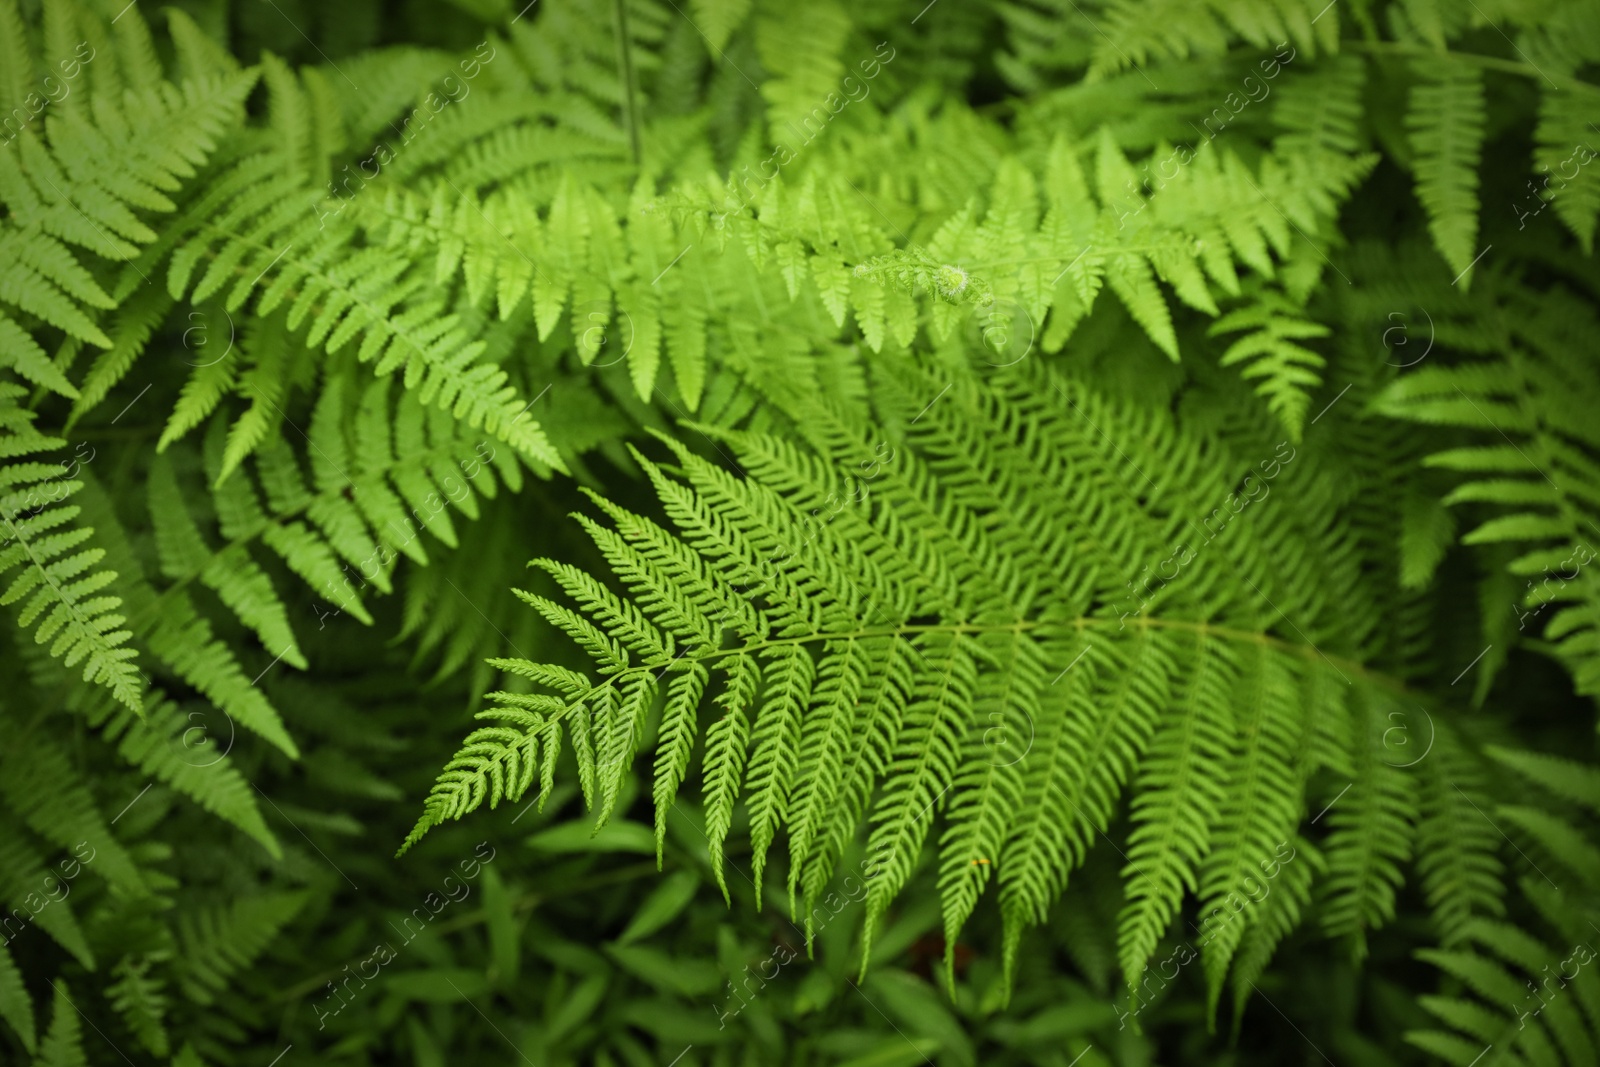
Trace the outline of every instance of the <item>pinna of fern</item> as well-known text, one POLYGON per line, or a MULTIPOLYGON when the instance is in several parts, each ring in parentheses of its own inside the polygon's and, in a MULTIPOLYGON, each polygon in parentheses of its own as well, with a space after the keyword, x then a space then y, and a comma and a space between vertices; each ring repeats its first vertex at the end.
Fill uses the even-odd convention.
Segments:
MULTIPOLYGON (((742 478, 670 441, 671 466, 640 456, 676 532, 594 496, 610 523, 579 517, 629 593, 621 595, 570 565, 537 560, 576 606, 518 593, 592 659, 594 674, 519 660, 496 661, 547 693, 502 694, 437 782, 406 848, 437 822, 551 786, 562 746, 571 745, 584 793, 603 824, 653 723, 657 838, 698 746, 708 839, 716 872, 741 799, 748 814, 756 884, 781 829, 787 834, 790 907, 811 913, 859 828, 867 827, 866 943, 928 844, 934 844, 949 945, 991 882, 997 883, 1007 968, 1014 967, 1023 930, 1041 920, 1129 798, 1119 955, 1132 985, 1190 893, 1210 917, 1299 837, 1323 770, 1361 788, 1305 845, 1307 870, 1326 862, 1326 877, 1288 879, 1272 910, 1217 925, 1202 949, 1214 1007, 1236 951, 1248 946, 1257 969, 1317 890, 1325 897, 1324 929, 1354 942, 1393 917, 1403 866, 1417 850, 1427 892, 1447 930, 1499 906, 1492 877, 1432 878, 1440 864, 1492 875, 1494 843, 1479 835, 1415 834, 1412 819, 1442 817, 1457 795, 1422 788, 1382 752, 1381 737, 1400 701, 1394 685, 1339 653, 1360 646, 1365 579, 1353 568, 1338 518, 1300 540, 1275 536, 1271 514, 1215 526, 1243 462, 1238 454, 1045 370, 1006 369, 988 379, 886 359, 879 377, 881 431, 819 402, 792 401, 806 444, 704 427, 734 451, 742 478), (1145 570, 1163 560, 1132 594, 1112 576, 1145 570)), ((1293 479, 1293 454, 1253 472, 1293 479)))
POLYGON ((1600 944, 1595 932, 1600 921, 1600 854, 1581 826, 1600 812, 1600 778, 1591 767, 1562 758, 1492 746, 1486 752, 1520 784, 1536 783, 1537 794, 1497 806, 1494 819, 1516 837, 1526 868, 1516 880, 1517 898, 1528 915, 1514 922, 1479 916, 1464 924, 1457 944, 1418 951, 1417 957, 1438 969, 1445 983, 1440 992, 1419 998, 1439 1026, 1407 1032, 1406 1041, 1456 1066, 1477 1062, 1502 1065, 1576 1065, 1594 1062, 1600 1047, 1600 978, 1593 967, 1600 944))
POLYGON ((1374 400, 1376 409, 1414 423, 1468 431, 1469 437, 1439 435, 1424 462, 1462 479, 1443 501, 1451 507, 1485 508, 1480 521, 1461 537, 1464 544, 1513 550, 1505 567, 1520 585, 1494 617, 1510 640, 1542 634, 1541 644, 1570 669, 1579 693, 1594 698, 1600 690, 1600 589, 1592 562, 1600 539, 1600 469, 1593 457, 1598 442, 1591 409, 1600 387, 1589 361, 1587 340, 1599 324, 1592 306, 1563 285, 1540 292, 1515 279, 1491 272, 1466 326, 1441 338, 1442 358, 1408 370, 1374 400))

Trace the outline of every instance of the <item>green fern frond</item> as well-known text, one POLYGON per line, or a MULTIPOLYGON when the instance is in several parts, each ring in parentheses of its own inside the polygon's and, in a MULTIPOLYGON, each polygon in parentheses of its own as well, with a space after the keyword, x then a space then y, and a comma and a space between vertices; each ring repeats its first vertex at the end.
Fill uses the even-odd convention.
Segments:
POLYGON ((90 724, 100 729, 107 743, 115 745, 121 758, 257 840, 274 857, 281 855, 280 847, 262 817, 249 783, 228 760, 226 750, 215 757, 198 758, 185 732, 193 727, 194 720, 183 714, 176 705, 153 696, 137 716, 130 710, 109 706, 89 709, 85 714, 90 724))
POLYGON ((23 976, 12 956, 8 943, 0 943, 0 1015, 21 1041, 26 1051, 32 1054, 37 1048, 37 1035, 32 1002, 24 983, 23 976))
MULTIPOLYGON (((101 592, 117 579, 115 572, 94 569, 104 555, 102 548, 80 548, 93 534, 92 528, 71 526, 81 509, 59 503, 81 489, 83 483, 58 477, 70 468, 32 461, 0 468, 0 518, 4 518, 7 547, 0 548, 0 577, 16 571, 0 599, 0 605, 20 605, 17 616, 20 627, 33 630, 36 643, 50 642, 50 652, 71 668, 83 663, 83 680, 106 686, 125 706, 139 708, 141 687, 134 663, 135 649, 124 647, 132 632, 119 628, 126 618, 117 612, 122 598, 101 592)), ((9 458, 34 455, 64 446, 65 441, 38 433, 33 427, 35 415, 16 406, 23 389, 0 382, 0 453, 9 458)))
POLYGON ((1420 1002, 1449 1029, 1409 1031, 1405 1040, 1453 1063, 1464 1063, 1474 1056, 1498 1064, 1578 1065, 1592 1062, 1600 1045, 1600 983, 1584 966, 1594 959, 1585 939, 1592 936, 1593 892, 1600 882, 1586 881, 1584 894, 1573 896, 1550 892, 1541 880, 1529 875, 1521 879, 1521 890, 1553 930, 1553 938, 1494 920, 1476 919, 1466 931, 1467 945, 1451 950, 1422 950, 1416 954, 1455 980, 1467 995, 1422 997, 1420 1002))
POLYGON ((154 960, 149 957, 124 956, 111 971, 116 980, 107 987, 107 995, 113 1007, 142 1046, 152 1055, 163 1057, 170 1055, 170 1041, 164 1019, 168 1009, 167 999, 162 989, 163 981, 159 976, 149 973, 154 960))
POLYGON ((1586 696, 1600 692, 1600 586, 1589 563, 1600 535, 1600 470, 1590 454, 1598 438, 1584 399, 1597 388, 1581 340, 1597 321, 1591 306, 1561 289, 1538 295, 1517 285, 1496 285, 1475 321, 1497 345, 1491 358, 1420 367, 1399 378, 1374 401, 1378 410, 1414 422, 1464 427, 1477 433, 1477 442, 1432 453, 1426 464, 1461 473, 1464 479, 1443 501, 1448 505, 1488 505, 1489 515, 1461 538, 1464 545, 1511 545, 1517 553, 1508 568, 1524 585, 1514 612, 1519 630, 1540 626, 1586 696))
POLYGON ((1290 43, 1314 55, 1318 47, 1335 52, 1338 39, 1337 13, 1320 12, 1315 0, 1212 0, 1189 4, 1166 0, 1110 0, 1104 13, 1105 29, 1094 45, 1095 57, 1090 74, 1103 75, 1129 67, 1137 67, 1155 61, 1224 54, 1235 35, 1257 48, 1268 48, 1290 43), (1328 24, 1316 25, 1328 13, 1328 24))
POLYGON ((1544 754, 1510 749, 1500 746, 1487 746, 1484 754, 1519 773, 1565 800, 1575 802, 1600 814, 1600 773, 1592 767, 1570 760, 1544 754))
POLYGON ((95 958, 73 906, 52 894, 62 883, 35 845, 30 835, 20 826, 0 825, 0 897, 7 906, 5 931, 8 942, 30 925, 37 926, 85 968, 94 969, 95 958))
POLYGON ((803 9, 788 7, 768 10, 758 17, 755 36, 759 56, 771 74, 760 87, 768 106, 768 128, 771 139, 797 145, 823 133, 833 120, 833 113, 841 109, 840 79, 848 72, 842 54, 851 29, 850 20, 839 4, 827 0, 803 9))
POLYGON ((21 736, 9 726, 0 731, 6 742, 4 755, 0 757, 0 789, 13 812, 17 813, 34 833, 58 847, 68 849, 85 842, 94 842, 96 864, 95 871, 118 889, 136 897, 149 891, 134 859, 109 830, 87 785, 63 751, 46 736, 21 736))
POLYGON ((1532 196, 1519 196, 1516 210, 1519 231, 1527 225, 1528 207, 1536 196, 1541 205, 1531 213, 1536 216, 1547 202, 1576 237, 1585 255, 1592 255, 1596 222, 1600 215, 1600 174, 1588 166, 1596 156, 1596 136, 1592 123, 1595 95, 1569 91, 1542 93, 1540 100, 1539 120, 1535 132, 1537 147, 1534 154, 1534 173, 1544 176, 1542 181, 1528 183, 1532 196))
POLYGON ((1442 946, 1452 947, 1463 940, 1474 916, 1503 916, 1504 868, 1495 854, 1499 832, 1484 812, 1491 804, 1482 771, 1471 763, 1452 733, 1437 730, 1431 750, 1420 761, 1422 818, 1417 828, 1418 868, 1422 886, 1439 926, 1442 946))
MULTIPOLYGON (((750 813, 757 870, 781 828, 790 834, 790 888, 805 887, 808 908, 863 818, 869 828, 866 939, 935 835, 947 929, 952 937, 997 876, 1009 969, 1025 926, 1038 922, 1100 833, 1128 780, 1134 821, 1128 844, 1120 943, 1124 974, 1136 977, 1189 891, 1215 901, 1292 837, 1306 807, 1304 780, 1318 760, 1293 773, 1301 728, 1347 738, 1326 761, 1359 769, 1361 798, 1348 798, 1329 843, 1330 928, 1350 934, 1392 917, 1400 864, 1410 857, 1408 819, 1417 808, 1410 779, 1379 760, 1375 734, 1347 727, 1350 702, 1377 711, 1393 706, 1383 687, 1364 681, 1313 706, 1333 721, 1303 728, 1291 714, 1299 679, 1333 670, 1311 647, 1266 632, 1280 616, 1217 582, 1217 566, 1257 568, 1268 543, 1242 525, 1227 530, 1233 548, 1172 546, 1212 494, 1224 497, 1233 475, 1202 458, 1209 450, 1047 373, 1013 370, 982 384, 886 361, 877 386, 886 417, 905 436, 880 460, 863 428, 825 405, 794 399, 811 452, 757 435, 719 431, 745 471, 739 479, 672 442, 676 478, 643 458, 677 534, 604 504, 614 527, 583 521, 627 585, 632 599, 620 598, 579 571, 544 563, 578 609, 522 594, 596 661, 595 678, 521 661, 501 661, 550 695, 492 694, 500 722, 474 732, 436 784, 407 848, 433 824, 521 797, 563 732, 572 739, 585 794, 605 821, 619 779, 643 742, 643 717, 659 680, 671 708, 656 743, 658 828, 688 772, 699 726, 691 706, 711 691, 724 716, 707 727, 701 763, 714 861, 742 795, 750 813), (1178 573, 1128 599, 1101 578, 1165 554, 1178 573), (1151 492, 1135 499, 1124 488, 1130 455, 1136 469, 1161 473, 1151 492), (830 507, 832 522, 803 523, 805 508, 855 497, 859 504, 830 507), (992 730, 1027 748, 1008 764, 992 730), (860 460, 862 494, 836 471, 860 460), (1066 486, 1048 505, 1036 485, 1066 486)), ((1314 633, 1331 602, 1314 593, 1318 567, 1300 551, 1255 585, 1314 633)), ((1240 941, 1233 934, 1214 946, 1214 983, 1240 941)), ((1472 866, 1479 840, 1452 841, 1472 866)))
POLYGON ((50 1026, 39 1046, 33 1067, 89 1067, 83 1050, 79 1011, 72 1001, 65 981, 58 980, 53 983, 54 993, 50 1026))
POLYGON ((1244 363, 1243 378, 1262 380, 1255 386, 1257 394, 1265 398, 1269 409, 1281 420, 1293 441, 1299 442, 1310 401, 1310 392, 1321 384, 1320 370, 1327 363, 1321 355, 1295 342, 1328 336, 1331 331, 1325 326, 1299 316, 1289 303, 1268 293, 1258 303, 1229 313, 1208 327, 1212 336, 1251 329, 1252 333, 1230 345, 1218 360, 1223 367, 1244 363))
POLYGON ((211 1004, 235 971, 252 965, 309 901, 304 892, 280 892, 243 897, 228 904, 180 914, 176 926, 178 949, 178 984, 190 1001, 201 1005, 211 1004))
POLYGON ((1289 862, 1276 862, 1281 852, 1274 850, 1274 859, 1262 872, 1282 880, 1275 880, 1241 932, 1232 970, 1234 1033, 1238 1033, 1246 1005, 1257 989, 1256 983, 1265 974, 1277 948, 1299 925, 1311 903, 1315 878, 1327 872, 1326 862, 1316 847, 1304 838, 1296 837, 1289 844, 1289 862))
POLYGON ((1310 72, 1290 72, 1278 91, 1278 97, 1273 109, 1273 121, 1284 130, 1274 141, 1275 152, 1304 166, 1316 166, 1330 158, 1357 156, 1364 148, 1362 128, 1363 110, 1361 97, 1367 74, 1366 64, 1357 57, 1341 56, 1310 72))
MULTIPOLYGON (((1418 195, 1428 214, 1433 241, 1454 275, 1467 275, 1477 255, 1479 165, 1486 124, 1481 70, 1463 61, 1445 57, 1418 60, 1411 66, 1419 82, 1413 86, 1405 122, 1414 156, 1418 195)), ((1461 278, 1462 284, 1470 285, 1471 278, 1461 278)))
POLYGON ((352 244, 355 234, 347 219, 340 219, 344 201, 321 197, 304 184, 281 177, 282 157, 273 151, 249 155, 218 180, 181 220, 177 232, 184 235, 171 256, 167 285, 173 297, 202 301, 227 287, 224 306, 231 314, 255 296, 254 314, 265 317, 286 306, 285 326, 291 333, 304 329, 304 345, 333 355, 359 340, 355 358, 383 378, 402 370, 405 386, 427 404, 448 412, 474 429, 480 428, 551 470, 565 470, 565 463, 520 400, 504 369, 480 360, 485 342, 471 339, 461 318, 426 285, 426 275, 378 247, 361 248, 352 244))
POLYGON ((1202 869, 1199 886, 1201 925, 1201 953, 1207 979, 1209 1011, 1216 1011, 1231 960, 1249 929, 1256 921, 1272 921, 1271 914, 1245 922, 1235 922, 1244 905, 1272 892, 1270 876, 1283 868, 1281 848, 1292 840, 1301 815, 1300 801, 1304 783, 1297 780, 1297 759, 1304 724, 1295 713, 1304 686, 1294 670, 1262 648, 1244 661, 1242 694, 1247 698, 1238 725, 1243 741, 1221 778, 1226 783, 1217 824, 1217 846, 1202 869))
POLYGON ((1357 699, 1352 717, 1350 751, 1352 777, 1342 795, 1329 797, 1329 834, 1324 850, 1329 869, 1321 915, 1323 928, 1329 935, 1347 937, 1358 961, 1367 954, 1367 933, 1394 918, 1397 892, 1403 879, 1402 865, 1413 856, 1415 831, 1409 814, 1417 808, 1416 781, 1387 758, 1390 751, 1381 740, 1395 706, 1381 695, 1373 694, 1377 698, 1357 699))
POLYGON ((694 22, 705 36, 705 43, 714 56, 727 45, 733 33, 741 27, 752 6, 751 0, 691 0, 691 9, 694 13, 694 22))

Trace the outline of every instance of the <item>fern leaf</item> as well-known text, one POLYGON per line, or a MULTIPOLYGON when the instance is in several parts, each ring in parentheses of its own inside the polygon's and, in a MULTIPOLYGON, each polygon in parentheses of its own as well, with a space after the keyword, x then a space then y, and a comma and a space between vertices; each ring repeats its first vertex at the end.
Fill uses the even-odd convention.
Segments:
MULTIPOLYGON (((22 604, 17 614, 21 627, 34 629, 36 643, 51 642, 50 652, 70 667, 83 663, 83 680, 106 686, 123 703, 134 710, 140 706, 138 672, 132 663, 136 650, 124 647, 132 632, 118 628, 126 620, 117 612, 122 600, 114 595, 99 595, 117 578, 114 572, 93 569, 105 553, 99 548, 78 549, 93 535, 93 529, 69 527, 81 509, 57 503, 81 489, 82 483, 51 478, 58 471, 42 463, 13 464, 0 473, 0 512, 9 545, 0 549, 0 577, 20 569, 0 597, 0 605, 22 604)), ((0 452, 10 456, 35 454, 65 445, 64 441, 39 434, 32 425, 35 416, 14 406, 21 389, 0 383, 0 452)))
POLYGON ((1267 873, 1277 874, 1283 865, 1281 847, 1289 842, 1301 815, 1295 756, 1303 727, 1294 712, 1300 690, 1290 666, 1262 650, 1244 665, 1246 700, 1239 725, 1241 744, 1227 775, 1229 785, 1215 830, 1216 840, 1200 874, 1202 958, 1208 986, 1208 1011, 1216 1011, 1232 958, 1250 922, 1236 922, 1247 903, 1256 903, 1273 891, 1267 873))
POLYGON ((1384 758, 1379 736, 1377 712, 1388 712, 1387 703, 1361 700, 1354 703, 1352 752, 1355 760, 1355 778, 1344 795, 1335 801, 1327 817, 1331 828, 1325 850, 1329 868, 1326 899, 1321 913, 1323 928, 1332 936, 1349 936, 1357 960, 1366 954, 1366 933, 1394 918, 1396 892, 1403 875, 1400 865, 1412 857, 1413 833, 1405 814, 1414 808, 1415 781, 1384 758))
POLYGON ((1495 854, 1499 833, 1483 813, 1489 801, 1481 776, 1461 751, 1459 742, 1449 732, 1439 731, 1431 758, 1417 767, 1421 774, 1422 819, 1417 829, 1419 873, 1445 947, 1452 947, 1464 938, 1475 915, 1502 915, 1503 870, 1495 854))
POLYGON ((7 728, 2 735, 7 737, 6 753, 0 757, 0 789, 11 807, 35 833, 61 848, 71 848, 86 841, 95 843, 96 872, 121 891, 137 896, 149 891, 132 857, 107 827, 86 784, 61 749, 45 736, 17 737, 7 728))
POLYGON ((1426 209, 1434 242, 1454 276, 1467 274, 1477 254, 1479 165, 1486 121, 1481 71, 1462 61, 1441 57, 1418 61, 1412 65, 1419 82, 1413 89, 1405 121, 1415 158, 1418 195, 1426 209))
POLYGON ((21 827, 0 826, 0 898, 4 899, 9 909, 6 929, 8 940, 29 924, 35 924, 84 967, 92 969, 95 964, 94 956, 73 909, 62 900, 50 896, 51 887, 61 885, 60 879, 44 863, 21 827))
POLYGON ((202 1005, 210 1004, 235 971, 251 965, 269 947, 284 926, 291 922, 309 900, 303 892, 281 892, 242 897, 228 904, 180 914, 176 928, 179 956, 178 982, 188 999, 202 1005))
POLYGON ((22 974, 12 956, 8 944, 0 943, 0 1017, 5 1020, 30 1054, 36 1050, 37 1038, 32 1002, 24 983, 22 974))
POLYGON ((115 744, 122 758, 260 842, 275 857, 282 854, 276 840, 264 822, 246 780, 223 755, 213 761, 191 762, 185 758, 184 732, 192 724, 175 706, 152 696, 139 716, 126 709, 106 709, 90 713, 90 723, 100 728, 107 742, 115 744))
POLYGON ((89 1067, 82 1048, 79 1010, 72 1001, 65 981, 58 980, 53 983, 54 995, 50 1027, 39 1044, 38 1053, 33 1062, 34 1067, 89 1067))
POLYGON ((1124 874, 1129 894, 1119 919, 1119 951, 1123 972, 1132 987, 1178 908, 1185 891, 1198 890, 1198 867, 1208 849, 1211 827, 1216 824, 1229 782, 1226 757, 1234 727, 1227 701, 1239 666, 1229 651, 1212 650, 1202 641, 1192 653, 1198 663, 1185 702, 1185 711, 1161 724, 1153 738, 1132 810, 1136 827, 1130 835, 1124 874))
POLYGON ((1267 401, 1268 408, 1281 420, 1293 441, 1300 441, 1312 391, 1321 385, 1320 369, 1326 364, 1322 356, 1295 342, 1328 336, 1331 331, 1323 325, 1295 316, 1295 310, 1283 301, 1268 299, 1259 304, 1235 311, 1217 320, 1207 331, 1213 335, 1245 330, 1255 331, 1230 345, 1218 361, 1224 366, 1246 364, 1240 374, 1247 379, 1260 379, 1255 391, 1267 401))
POLYGON ((1559 796, 1600 813, 1600 772, 1592 767, 1567 759, 1538 753, 1509 749, 1502 746, 1487 746, 1484 751, 1486 755, 1559 796))
MULTIPOLYGON (((1292 609, 1312 632, 1352 613, 1351 599, 1316 592, 1327 570, 1239 525, 1194 559, 1170 540, 1182 519, 1238 484, 1220 447, 1179 437, 1142 414, 1023 366, 980 382, 885 355, 874 386, 889 421, 907 431, 887 456, 845 412, 807 396, 785 397, 810 449, 758 434, 699 428, 735 450, 744 475, 725 472, 668 437, 674 470, 640 457, 676 533, 601 501, 612 523, 582 522, 631 593, 624 598, 570 567, 543 562, 576 607, 519 593, 596 660, 597 678, 519 660, 496 661, 553 693, 490 695, 498 704, 439 778, 406 847, 437 823, 531 789, 539 743, 563 728, 572 735, 583 793, 604 820, 639 741, 655 677, 677 672, 656 746, 658 828, 684 778, 698 728, 690 713, 703 685, 722 714, 708 726, 701 760, 713 870, 722 882, 721 856, 741 793, 749 808, 757 868, 780 830, 790 832, 789 888, 815 903, 863 818, 868 822, 865 937, 869 942, 933 838, 947 932, 952 941, 992 877, 999 882, 1007 975, 1016 964, 1022 929, 1038 921, 1109 822, 1125 790, 1133 812, 1119 948, 1131 983, 1190 891, 1213 899, 1290 837, 1305 806, 1304 781, 1320 765, 1363 768, 1366 802, 1334 820, 1328 885, 1341 932, 1358 932, 1387 918, 1411 839, 1405 820, 1417 808, 1404 773, 1378 763, 1370 731, 1340 733, 1347 698, 1339 685, 1321 685, 1314 744, 1291 714, 1305 660, 1316 678, 1328 668, 1317 650, 1263 633, 1292 609), (1146 587, 1129 607, 1103 579, 1163 555, 1191 580, 1146 587), (838 470, 856 462, 873 473, 868 507, 836 507, 826 524, 807 517, 853 485, 838 470), (990 711, 1029 756, 1014 769, 996 757, 990 711), (1134 454, 1139 469, 1161 474, 1145 496, 1130 497, 1124 474, 1134 454), (1230 578, 1242 568, 1271 601, 1239 596, 1230 578)), ((1258 967, 1297 918, 1310 883, 1297 877, 1264 933, 1218 943, 1218 976, 1239 943, 1258 967)), ((1332 509, 1305 522, 1307 540, 1341 557, 1339 520, 1332 509)), ((1363 681, 1359 698, 1384 708, 1382 692, 1363 681)), ((1461 863, 1482 865, 1471 841, 1461 863)))
POLYGON ((112 1005, 143 1047, 154 1056, 164 1057, 170 1054, 170 1042, 164 1019, 168 1008, 160 977, 150 974, 153 958, 124 956, 112 970, 116 980, 107 987, 107 995, 112 1005))

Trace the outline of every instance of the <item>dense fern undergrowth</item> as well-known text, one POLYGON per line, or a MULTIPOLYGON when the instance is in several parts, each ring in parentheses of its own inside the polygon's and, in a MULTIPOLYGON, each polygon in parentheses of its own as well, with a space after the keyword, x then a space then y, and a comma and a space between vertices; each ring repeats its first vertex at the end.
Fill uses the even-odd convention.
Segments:
POLYGON ((49 1065, 554 1064, 647 1065, 1592 1065, 1600 1062, 1600 420, 1600 269, 1600 8, 1590 0, 821 0, 349 0, 0 0, 0 1063, 49 1065))

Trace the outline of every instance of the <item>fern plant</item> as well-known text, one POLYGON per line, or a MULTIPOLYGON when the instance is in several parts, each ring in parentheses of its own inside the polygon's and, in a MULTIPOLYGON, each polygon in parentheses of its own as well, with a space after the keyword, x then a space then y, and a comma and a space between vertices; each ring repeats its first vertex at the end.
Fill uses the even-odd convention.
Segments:
MULTIPOLYGON (((596 498, 616 525, 583 522, 631 595, 627 599, 559 561, 538 561, 582 612, 533 593, 519 594, 593 658, 593 675, 515 659, 501 665, 551 692, 492 694, 500 705, 443 774, 409 843, 438 821, 550 787, 564 742, 575 754, 582 787, 604 823, 661 696, 653 774, 658 846, 698 741, 709 847, 720 855, 741 797, 748 811, 756 883, 779 828, 788 830, 790 908, 811 915, 863 819, 871 862, 864 943, 909 877, 940 813, 939 878, 950 952, 989 879, 997 879, 1008 963, 1026 926, 1039 922, 1131 792, 1118 955, 1130 980, 1139 974, 1189 891, 1208 915, 1298 836, 1311 782, 1322 769, 1357 779, 1361 798, 1330 821, 1324 926, 1357 942, 1392 917, 1401 864, 1413 857, 1411 818, 1449 818, 1454 796, 1419 796, 1415 779, 1383 764, 1382 733, 1405 687, 1358 662, 1364 629, 1381 630, 1374 597, 1363 611, 1358 548, 1332 512, 1304 516, 1293 540, 1273 541, 1266 526, 1227 518, 1267 488, 1294 493, 1296 451, 1285 442, 1256 467, 1225 445, 1162 427, 1150 414, 1041 372, 1005 372, 981 382, 956 369, 886 365, 873 425, 820 405, 793 411, 807 450, 767 436, 719 432, 745 474, 741 479, 670 441, 682 481, 640 455, 677 533, 596 498), (1161 555, 1165 560, 1128 592, 1107 580, 1161 555), (709 689, 715 718, 702 728, 699 709, 709 689)), ((1471 876, 1427 879, 1445 938, 1473 915, 1499 908, 1493 842, 1477 835, 1426 835, 1415 858, 1424 873, 1446 863, 1471 876)), ((1248 919, 1206 944, 1213 1005, 1248 919)))
POLYGON ((547 1063, 1143 1064, 1593 1062, 1599 1024, 1583 946, 1593 892, 1593 440, 1594 122, 1600 22, 1586 1, 1108 0, 780 5, 775 0, 275 3, 0 0, 0 1059, 32 1064, 547 1063))

